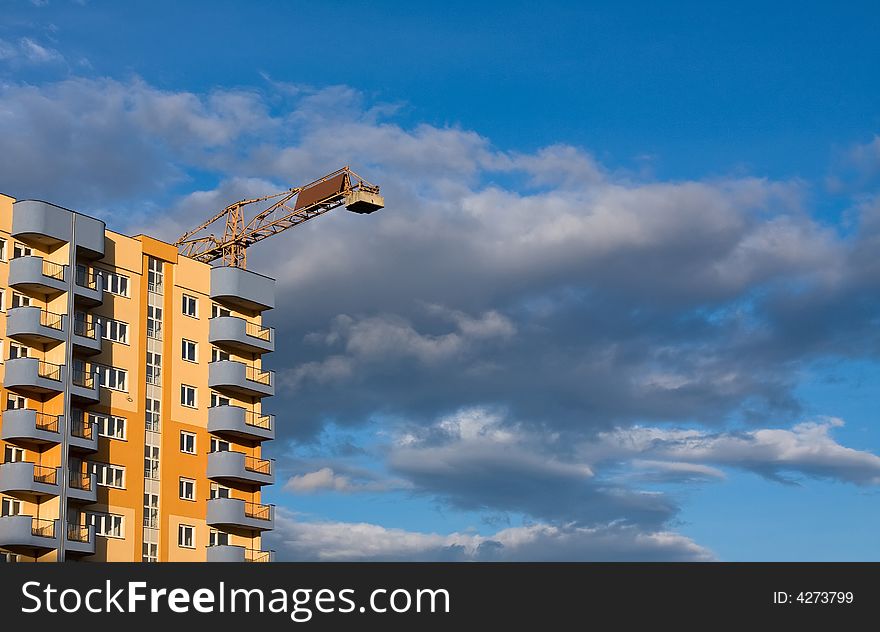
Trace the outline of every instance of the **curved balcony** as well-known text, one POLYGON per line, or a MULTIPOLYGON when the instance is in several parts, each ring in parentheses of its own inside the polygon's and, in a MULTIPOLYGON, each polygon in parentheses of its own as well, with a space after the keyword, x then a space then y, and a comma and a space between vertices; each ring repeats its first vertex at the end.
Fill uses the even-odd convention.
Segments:
POLYGON ((16 445, 32 445, 39 446, 60 444, 62 440, 60 432, 60 418, 55 415, 50 415, 31 409, 8 409, 3 412, 0 428, 0 439, 16 445))
POLYGON ((218 435, 227 435, 231 437, 255 441, 272 440, 275 435, 275 426, 274 415, 265 415, 236 406, 215 406, 208 409, 208 432, 218 435))
POLYGON ((243 453, 231 451, 222 451, 208 453, 207 478, 212 480, 255 485, 272 485, 274 481, 274 465, 273 461, 249 456, 243 453))
POLYGON ((89 504, 97 502, 97 477, 95 473, 79 472, 69 472, 67 496, 69 501, 78 503, 89 504))
POLYGON ((95 552, 95 530, 94 526, 90 526, 72 524, 68 524, 65 530, 65 555, 69 556, 78 557, 86 555, 93 555, 95 552))
POLYGON ((39 466, 31 462, 9 462, 0 464, 0 493, 4 493, 18 497, 33 497, 56 496, 60 494, 60 468, 56 467, 39 466))
POLYGON ((79 317, 75 317, 72 341, 75 351, 83 355, 94 355, 101 352, 102 347, 102 341, 100 329, 100 324, 95 321, 90 315, 82 315, 79 317))
POLYGON ((209 319, 209 342, 216 346, 241 353, 254 354, 270 352, 274 351, 275 343, 275 333, 274 328, 262 326, 242 318, 231 316, 219 316, 209 319))
POLYGON ((207 547, 207 562, 230 563, 259 562, 274 562, 274 551, 266 551, 231 545, 216 545, 207 547))
POLYGON ((28 293, 50 296, 59 294, 67 290, 66 277, 66 266, 62 264, 46 261, 40 256, 31 255, 13 258, 9 263, 9 277, 8 285, 14 289, 28 293))
POLYGON ((94 259, 103 257, 105 252, 105 223, 100 220, 80 214, 65 208, 39 200, 19 200, 13 203, 12 235, 22 241, 39 247, 53 249, 63 243, 68 243, 75 237, 77 253, 86 258, 94 259))
POLYGON ((262 370, 237 361, 229 360, 223 360, 209 363, 209 370, 208 383, 210 388, 240 396, 257 397, 270 396, 274 395, 274 372, 262 370))
POLYGON ((274 528, 274 506, 249 502, 240 499, 226 498, 216 498, 208 501, 206 519, 208 526, 228 528, 238 527, 258 531, 270 530, 274 528))
POLYGON ((33 518, 29 515, 0 516, 0 547, 16 552, 23 552, 31 554, 36 550, 44 552, 58 548, 59 520, 33 518))
POLYGON ((60 343, 65 340, 65 328, 67 316, 52 312, 33 306, 22 306, 9 309, 7 313, 7 337, 31 346, 60 343))
POLYGON ((96 403, 100 400, 99 391, 99 387, 95 369, 91 368, 85 369, 73 369, 71 373, 71 397, 76 401, 87 403, 96 403))
POLYGON ((56 394, 64 391, 64 383, 65 367, 40 360, 36 358, 23 357, 7 360, 5 364, 5 371, 3 383, 4 387, 10 390, 30 396, 39 397, 49 393, 56 394))
POLYGON ((73 288, 75 302, 92 307, 103 304, 103 285, 104 281, 103 277, 97 274, 94 269, 81 264, 77 264, 73 288))
POLYGON ((274 279, 237 267, 219 266, 211 269, 210 288, 210 295, 211 299, 246 311, 257 312, 275 307, 275 283, 274 279))

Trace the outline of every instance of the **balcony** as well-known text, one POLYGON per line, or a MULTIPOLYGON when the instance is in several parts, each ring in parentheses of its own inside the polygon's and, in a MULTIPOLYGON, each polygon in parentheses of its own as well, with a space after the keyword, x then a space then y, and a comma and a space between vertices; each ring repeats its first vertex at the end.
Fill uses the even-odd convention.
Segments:
POLYGON ((97 502, 97 481, 96 474, 84 472, 69 472, 68 499, 71 502, 90 504, 97 502))
POLYGON ((103 303, 103 277, 97 274, 94 269, 83 265, 77 264, 73 290, 75 302, 92 307, 97 306, 103 303))
POLYGON ((211 269, 211 277, 210 296, 212 300, 240 309, 253 312, 274 308, 275 302, 275 280, 242 268, 223 266, 218 266, 211 269))
POLYGON ((56 496, 60 494, 59 476, 60 468, 40 466, 30 462, 9 462, 0 464, 0 493, 4 493, 18 497, 33 497, 56 496))
POLYGON ((209 370, 208 383, 210 388, 238 396, 261 397, 274 395, 274 372, 262 370, 237 361, 223 360, 209 363, 209 370))
POLYGON ((35 200, 18 200, 13 205, 12 235, 23 242, 46 249, 53 249, 63 243, 68 243, 75 237, 76 248, 79 255, 92 259, 103 257, 105 252, 105 224, 101 221, 46 202, 35 200))
POLYGON ((249 549, 241 546, 227 545, 217 545, 207 547, 207 561, 223 563, 266 562, 274 562, 274 551, 266 551, 254 549, 249 549))
POLYGON ((254 441, 273 440, 275 435, 275 422, 274 415, 265 415, 236 406, 215 406, 208 409, 208 432, 218 435, 228 435, 235 438, 254 441))
POLYGON ((266 327, 248 321, 242 318, 230 316, 218 316, 209 320, 209 342, 214 345, 241 353, 264 353, 274 351, 275 341, 274 328, 266 327))
POLYGON ((100 326, 90 315, 79 313, 74 317, 74 326, 72 340, 75 352, 85 355, 94 355, 101 352, 102 342, 100 326))
POLYGON ((0 439, 16 445, 32 445, 39 446, 60 444, 62 440, 60 432, 60 420, 58 416, 45 414, 32 409, 8 409, 3 412, 0 430, 0 439))
POLYGON ((98 382, 95 370, 91 368, 81 369, 74 368, 72 371, 71 388, 71 396, 74 400, 86 403, 97 403, 100 399, 98 382))
POLYGON ((98 436, 96 424, 81 419, 73 418, 69 426, 69 445, 71 450, 75 451, 92 452, 96 452, 98 448, 98 436))
POLYGON ((253 485, 272 485, 274 481, 274 465, 273 461, 249 456, 243 453, 231 451, 222 451, 208 453, 207 478, 218 481, 228 481, 253 485))
POLYGON ((95 537, 94 526, 88 526, 73 524, 68 524, 65 533, 65 555, 76 557, 86 555, 93 555, 95 552, 95 537))
POLYGON ((67 290, 66 277, 66 266, 61 264, 43 260, 43 257, 31 255, 14 258, 9 263, 9 278, 8 285, 17 290, 32 294, 51 296, 59 294, 67 290))
POLYGON ((34 358, 22 357, 7 360, 5 364, 5 373, 3 383, 5 388, 30 396, 39 397, 48 393, 56 394, 64 391, 64 367, 34 358))
POLYGON ((35 551, 42 552, 58 548, 58 541, 56 535, 59 530, 57 520, 34 518, 28 515, 0 516, 0 546, 15 552, 22 552, 31 554, 35 551))
POLYGON ((22 306, 9 309, 7 316, 7 337, 31 346, 60 343, 66 339, 64 329, 66 322, 66 316, 31 306, 22 306))
POLYGON ((228 528, 237 527, 253 530, 262 531, 274 529, 274 506, 248 502, 240 499, 224 498, 216 498, 208 501, 206 520, 208 526, 228 528))

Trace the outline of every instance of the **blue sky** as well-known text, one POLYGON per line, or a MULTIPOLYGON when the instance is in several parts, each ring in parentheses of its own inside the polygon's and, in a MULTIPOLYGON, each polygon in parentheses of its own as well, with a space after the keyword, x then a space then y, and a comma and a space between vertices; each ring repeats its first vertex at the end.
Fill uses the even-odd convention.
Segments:
POLYGON ((877 560, 879 441, 876 412, 880 270, 874 260, 880 238, 880 91, 876 79, 880 12, 870 3, 675 3, 541 3, 446 3, 432 7, 395 2, 112 2, 4 1, 0 28, 0 190, 14 197, 38 197, 105 218, 113 228, 174 238, 199 218, 239 198, 300 184, 346 163, 383 187, 388 209, 367 219, 336 213, 261 245, 250 266, 279 278, 279 308, 270 317, 286 342, 269 361, 285 387, 272 405, 283 430, 271 450, 283 474, 269 497, 283 509, 273 544, 284 559, 600 559, 877 560))

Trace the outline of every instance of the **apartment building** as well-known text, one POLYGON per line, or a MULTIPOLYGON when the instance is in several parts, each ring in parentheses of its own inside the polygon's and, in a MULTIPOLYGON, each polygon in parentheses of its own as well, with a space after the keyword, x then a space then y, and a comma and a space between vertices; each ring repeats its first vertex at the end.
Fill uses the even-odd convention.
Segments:
POLYGON ((213 267, 178 254, 176 247, 145 235, 131 237, 108 230, 100 220, 40 201, 16 200, 0 194, 0 452, 0 561, 271 561, 273 554, 262 547, 261 534, 273 527, 274 507, 262 503, 260 490, 274 482, 274 463, 262 457, 262 444, 274 437, 274 417, 263 412, 264 399, 274 394, 274 374, 262 368, 262 355, 274 349, 274 330, 262 325, 262 313, 274 306, 274 280, 259 274, 234 267, 213 267))

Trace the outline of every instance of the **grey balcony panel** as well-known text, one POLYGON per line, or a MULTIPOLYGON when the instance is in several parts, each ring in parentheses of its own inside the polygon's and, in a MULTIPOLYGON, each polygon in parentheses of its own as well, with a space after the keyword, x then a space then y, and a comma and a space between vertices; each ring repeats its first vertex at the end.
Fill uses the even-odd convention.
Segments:
POLYGON ((88 452, 96 452, 98 448, 98 437, 96 424, 90 424, 86 422, 73 421, 68 428, 69 438, 69 445, 72 450, 88 452))
POLYGON ((9 270, 8 285, 16 289, 27 292, 48 295, 58 294, 67 290, 67 285, 65 281, 68 271, 63 265, 49 262, 44 267, 44 257, 32 255, 13 258, 9 263, 9 270), (44 275, 44 271, 50 273, 44 275))
POLYGON ((15 551, 30 550, 50 550, 58 548, 59 520, 35 520, 31 515, 0 516, 0 546, 15 551))
POLYGON ((270 371, 259 371, 240 362, 228 360, 209 363, 209 374, 208 379, 210 388, 235 394, 253 397, 262 397, 274 395, 274 373, 270 371))
POLYGON ((76 351, 86 355, 94 355, 101 352, 102 347, 102 339, 99 323, 90 323, 74 319, 74 325, 72 341, 76 351))
POLYGON ((250 311, 259 311, 275 308, 275 280, 257 273, 236 267, 218 266, 211 269, 211 279, 210 296, 213 300, 250 311))
POLYGON ((206 522, 209 526, 222 527, 241 527, 247 529, 262 531, 274 529, 274 505, 261 505, 250 503, 240 499, 224 498, 217 498, 208 501, 207 506, 206 522))
POLYGON ((249 459, 244 453, 227 451, 208 453, 207 478, 214 480, 227 480, 235 482, 256 485, 274 485, 274 465, 273 461, 249 459))
POLYGON ((251 550, 241 546, 229 545, 218 545, 207 547, 207 561, 214 563, 233 563, 256 562, 274 562, 274 551, 251 550))
POLYGON ((5 361, 5 373, 3 383, 5 388, 18 392, 29 394, 35 394, 58 393, 64 390, 64 379, 66 372, 64 366, 52 365, 41 361, 36 358, 16 358, 5 361))
POLYGON ((66 555, 82 556, 83 555, 93 555, 95 552, 95 528, 91 525, 87 526, 69 525, 65 530, 65 551, 66 555))
POLYGON ((97 502, 97 478, 96 474, 79 474, 71 473, 69 478, 68 493, 68 500, 71 502, 90 504, 97 502))
POLYGON ((73 371, 70 386, 70 392, 72 397, 77 401, 83 403, 97 403, 100 399, 99 385, 97 376, 94 372, 84 371, 73 371))
POLYGON ((209 320, 209 342, 215 345, 249 353, 262 353, 274 351, 275 343, 274 328, 258 327, 242 318, 230 316, 220 316, 209 320))
POLYGON ((275 426, 274 415, 257 415, 239 406, 217 406, 209 408, 208 414, 208 432, 219 435, 229 435, 239 438, 258 441, 267 440, 273 440, 275 436, 275 426))
POLYGON ((97 275, 93 269, 83 265, 77 265, 74 275, 74 281, 73 288, 75 301, 81 304, 94 307, 103 304, 103 290, 104 280, 102 276, 97 275))
POLYGON ((66 316, 47 312, 36 306, 14 307, 7 311, 7 337, 29 345, 48 344, 63 342, 65 338, 66 316))
POLYGON ((13 220, 12 235, 27 243, 53 247, 61 243, 70 242, 73 235, 73 221, 77 222, 75 233, 77 247, 80 253, 90 258, 100 258, 104 256, 105 248, 104 236, 105 226, 104 222, 46 202, 37 200, 21 200, 13 203, 13 220))
POLYGON ((0 464, 0 492, 15 495, 38 496, 57 496, 60 492, 60 468, 42 467, 30 462, 11 462, 0 464))
POLYGON ((11 409, 2 412, 2 427, 0 427, 0 438, 4 441, 19 445, 23 443, 39 445, 58 444, 63 440, 60 433, 61 423, 57 416, 43 415, 32 409, 11 409))

